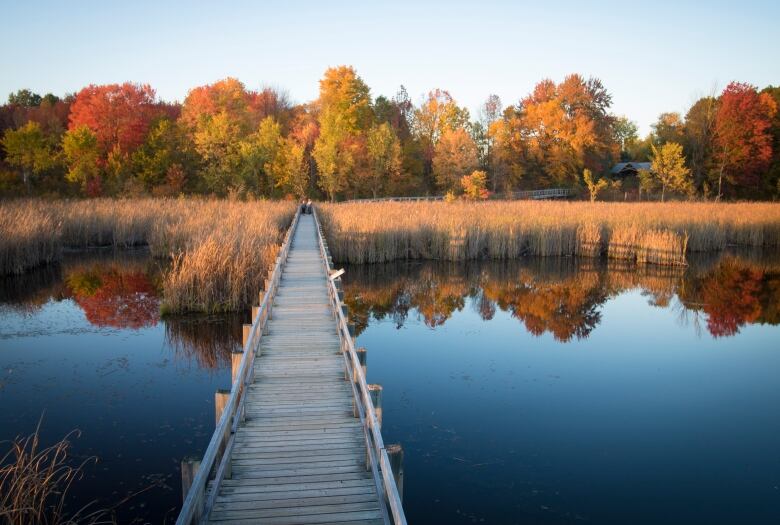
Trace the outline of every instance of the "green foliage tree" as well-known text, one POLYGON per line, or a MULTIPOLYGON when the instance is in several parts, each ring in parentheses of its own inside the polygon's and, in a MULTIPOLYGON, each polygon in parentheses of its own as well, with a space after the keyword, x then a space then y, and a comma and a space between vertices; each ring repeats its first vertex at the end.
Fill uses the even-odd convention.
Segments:
POLYGON ((242 127, 225 111, 206 117, 200 122, 194 135, 195 148, 202 160, 201 177, 207 190, 223 196, 232 191, 245 192, 247 188, 247 181, 243 178, 247 173, 241 169, 242 158, 240 149, 242 140, 242 127))
POLYGON ((269 116, 262 120, 257 131, 241 142, 239 148, 241 158, 240 167, 242 178, 256 188, 267 191, 269 195, 274 188, 278 186, 277 178, 280 174, 277 169, 271 169, 274 165, 278 166, 285 164, 281 158, 277 163, 277 158, 282 152, 284 140, 281 131, 281 126, 273 117, 269 116))
POLYGON ((657 148, 652 146, 652 152, 651 171, 662 191, 660 200, 664 201, 666 190, 677 191, 688 194, 692 194, 693 188, 690 169, 685 164, 685 159, 683 155, 683 149, 680 144, 672 142, 668 142, 657 148))
POLYGON ((90 184, 100 180, 100 170, 98 164, 100 156, 100 149, 97 137, 86 124, 67 131, 63 137, 62 147, 68 168, 66 179, 70 182, 79 184, 85 192, 90 184))
POLYGON ((28 89, 21 89, 14 93, 9 94, 8 100, 8 104, 29 108, 40 106, 42 99, 42 97, 28 89))
POLYGON ((632 149, 639 140, 637 124, 624 116, 615 118, 613 125, 614 139, 620 147, 620 160, 625 162, 635 160, 632 156, 632 149))
POLYGON ((401 148, 400 143, 389 123, 382 123, 371 128, 367 135, 367 150, 370 163, 369 176, 367 181, 374 199, 387 187, 390 180, 399 176, 401 169, 401 148))
POLYGON ((310 169, 309 160, 306 154, 305 147, 299 144, 293 139, 287 138, 283 142, 280 154, 276 158, 270 167, 273 177, 276 182, 277 187, 281 188, 286 192, 300 198, 305 197, 309 191, 310 177, 310 169))
POLYGON ((56 153, 44 134, 39 124, 35 122, 29 122, 16 130, 10 129, 6 130, 2 138, 2 145, 6 153, 6 161, 12 166, 20 168, 25 186, 29 194, 31 187, 31 177, 40 174, 54 166, 57 162, 56 153))
POLYGON ((175 165, 176 177, 186 177, 194 173, 197 163, 197 158, 193 143, 183 127, 177 121, 166 118, 158 120, 151 128, 144 142, 132 155, 132 162, 136 176, 147 191, 154 192, 154 188, 164 184, 167 190, 170 185, 169 176, 175 165))

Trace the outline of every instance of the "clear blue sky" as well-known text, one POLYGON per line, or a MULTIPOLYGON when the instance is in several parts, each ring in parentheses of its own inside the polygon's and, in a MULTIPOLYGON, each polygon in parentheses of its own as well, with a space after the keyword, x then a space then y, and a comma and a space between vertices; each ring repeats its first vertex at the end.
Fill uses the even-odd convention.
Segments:
POLYGON ((506 106, 527 94, 540 79, 548 77, 558 81, 571 72, 600 77, 613 96, 613 111, 635 120, 644 134, 661 111, 685 111, 694 99, 735 79, 757 85, 780 84, 777 32, 780 25, 780 2, 774 0, 647 2, 623 1, 451 2, 398 1, 388 2, 248 2, 45 1, 35 2, 1 0, 3 51, 0 55, 0 97, 25 86, 41 94, 73 92, 90 83, 133 81, 151 84, 163 100, 183 100, 189 88, 233 75, 253 89, 269 84, 286 89, 296 103, 315 99, 324 68, 345 63, 354 66, 375 95, 392 95, 403 83, 416 103, 430 88, 443 87, 474 113, 489 93, 498 93, 506 106))

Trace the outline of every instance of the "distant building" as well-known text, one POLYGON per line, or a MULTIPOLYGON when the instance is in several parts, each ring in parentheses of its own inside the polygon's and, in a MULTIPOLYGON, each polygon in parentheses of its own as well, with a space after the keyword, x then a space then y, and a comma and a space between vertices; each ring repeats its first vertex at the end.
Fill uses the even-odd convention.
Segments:
POLYGON ((610 174, 615 178, 625 178, 631 176, 637 176, 639 170, 651 170, 651 162, 625 162, 616 164, 610 171, 610 174))

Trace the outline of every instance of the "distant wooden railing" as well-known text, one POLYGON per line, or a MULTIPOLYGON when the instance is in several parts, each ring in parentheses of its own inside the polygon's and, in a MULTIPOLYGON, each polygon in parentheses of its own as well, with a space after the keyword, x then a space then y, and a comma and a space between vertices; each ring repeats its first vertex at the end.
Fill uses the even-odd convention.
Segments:
POLYGON ((230 394, 217 424, 216 428, 193 479, 176 522, 177 525, 189 525, 207 518, 216 500, 221 482, 225 477, 229 477, 237 427, 245 418, 245 393, 249 384, 253 381, 253 370, 256 352, 273 304, 273 300, 280 280, 300 214, 299 208, 286 234, 271 274, 266 284, 259 307, 254 310, 253 321, 244 345, 243 352, 238 370, 234 375, 230 394), (206 485, 213 479, 211 490, 206 495, 206 485))
POLYGON ((341 277, 329 278, 333 269, 332 261, 316 211, 313 210, 322 261, 327 275, 329 299, 336 319, 342 354, 344 358, 347 376, 352 388, 355 404, 363 431, 370 467, 380 500, 380 505, 385 517, 385 522, 397 525, 407 525, 400 496, 388 454, 384 444, 379 423, 361 362, 358 357, 353 340, 353 335, 348 324, 343 303, 343 291, 339 290, 341 277))
MULTIPOLYGON (((544 200, 548 199, 567 198, 574 195, 573 190, 566 188, 554 188, 550 189, 532 190, 514 192, 507 194, 496 194, 493 198, 497 199, 506 198, 519 200, 523 199, 544 200)), ((409 202, 432 201, 443 201, 446 197, 440 196, 397 197, 352 199, 345 202, 409 202)))

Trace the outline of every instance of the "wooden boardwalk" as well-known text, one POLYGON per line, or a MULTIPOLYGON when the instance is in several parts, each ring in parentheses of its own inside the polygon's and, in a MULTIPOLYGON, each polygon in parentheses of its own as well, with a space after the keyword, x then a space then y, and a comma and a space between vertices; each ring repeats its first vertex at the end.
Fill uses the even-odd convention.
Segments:
POLYGON ((216 478, 205 486, 200 499, 205 502, 203 510, 185 514, 190 497, 185 502, 179 522, 291 524, 365 523, 370 524, 405 523, 402 510, 388 509, 388 495, 397 497, 395 484, 389 489, 383 485, 394 478, 380 474, 384 446, 367 459, 367 447, 375 446, 370 429, 379 430, 373 410, 360 409, 360 417, 355 417, 354 399, 370 399, 360 392, 360 379, 365 388, 364 374, 354 377, 354 369, 344 374, 351 361, 344 352, 356 356, 351 340, 346 344, 339 322, 346 322, 341 310, 336 311, 338 293, 328 274, 327 250, 313 215, 298 215, 288 239, 289 246, 282 261, 277 262, 278 272, 266 297, 265 319, 256 308, 255 331, 256 357, 241 360, 246 380, 234 382, 234 390, 245 390, 237 395, 232 430, 214 442, 224 457, 209 462, 216 478))

